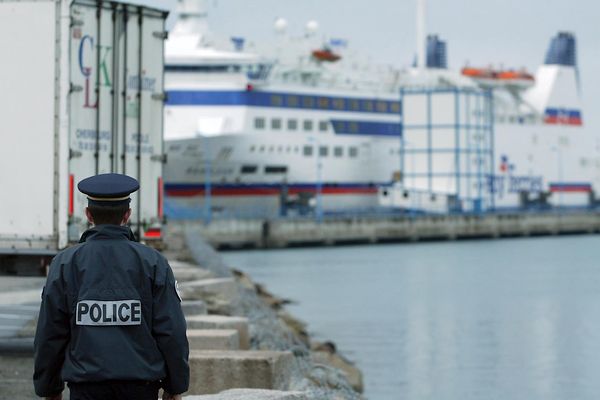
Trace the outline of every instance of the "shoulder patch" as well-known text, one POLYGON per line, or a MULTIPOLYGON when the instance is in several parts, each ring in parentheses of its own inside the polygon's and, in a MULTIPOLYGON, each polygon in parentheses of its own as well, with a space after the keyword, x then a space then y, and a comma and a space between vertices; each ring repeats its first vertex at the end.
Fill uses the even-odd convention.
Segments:
POLYGON ((178 282, 179 281, 175 280, 175 290, 178 298, 181 303, 182 301, 181 294, 179 289, 178 282))

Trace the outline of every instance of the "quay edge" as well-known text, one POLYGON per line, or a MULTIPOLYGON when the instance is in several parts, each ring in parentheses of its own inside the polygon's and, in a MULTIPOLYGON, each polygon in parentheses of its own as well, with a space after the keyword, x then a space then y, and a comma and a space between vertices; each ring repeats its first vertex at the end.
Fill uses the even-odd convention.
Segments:
POLYGON ((199 221, 190 221, 184 222, 200 234, 206 242, 218 249, 253 248, 281 248, 299 246, 315 246, 372 243, 399 242, 493 238, 595 233, 600 232, 600 211, 587 211, 516 213, 507 213, 401 216, 373 216, 324 219, 320 222, 308 219, 238 220, 215 220, 206 225, 199 221))
MULTIPOLYGON (((213 271, 217 268, 225 269, 235 278, 215 278, 216 273, 203 267, 216 253, 207 253, 208 246, 200 248, 204 256, 200 264, 189 257, 189 249, 184 248, 173 240, 165 254, 173 268, 175 277, 181 281, 181 294, 189 330, 190 344, 191 385, 186 398, 213 400, 243 399, 270 400, 301 400, 334 399, 362 400, 362 372, 352 363, 347 361, 330 342, 320 343, 310 340, 304 324, 285 311, 284 306, 288 301, 273 295, 240 271, 232 270, 219 260, 212 262, 213 271)), ((33 363, 33 337, 37 319, 33 315, 31 320, 15 332, 14 337, 0 339, 0 398, 23 400, 34 398, 32 379, 33 363)), ((34 296, 14 296, 13 302, 0 305, 31 304, 39 299, 39 289, 34 296)), ((14 284, 9 293, 18 295, 26 284, 14 284)), ((67 399, 69 394, 67 387, 62 395, 67 399)))

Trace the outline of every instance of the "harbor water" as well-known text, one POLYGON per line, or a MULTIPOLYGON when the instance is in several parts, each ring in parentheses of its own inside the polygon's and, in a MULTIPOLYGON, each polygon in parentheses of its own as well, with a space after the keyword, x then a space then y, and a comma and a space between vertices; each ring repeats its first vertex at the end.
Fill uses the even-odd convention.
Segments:
POLYGON ((316 339, 334 341, 345 356, 356 362, 365 375, 366 397, 376 400, 409 399, 595 399, 600 391, 600 279, 600 236, 581 236, 360 246, 229 252, 224 255, 226 262, 249 273, 256 282, 265 283, 275 294, 297 301, 288 309, 308 323, 310 331, 316 339))

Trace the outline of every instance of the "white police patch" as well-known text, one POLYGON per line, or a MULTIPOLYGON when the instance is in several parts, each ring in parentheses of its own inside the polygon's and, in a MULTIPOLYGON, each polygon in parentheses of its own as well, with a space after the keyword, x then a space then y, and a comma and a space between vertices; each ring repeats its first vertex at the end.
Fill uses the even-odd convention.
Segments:
POLYGON ((181 294, 179 288, 178 282, 179 281, 175 280, 175 290, 178 298, 181 303, 182 301, 181 294))
POLYGON ((141 302, 137 300, 103 301, 89 300, 77 302, 76 313, 76 325, 101 326, 141 325, 141 302))

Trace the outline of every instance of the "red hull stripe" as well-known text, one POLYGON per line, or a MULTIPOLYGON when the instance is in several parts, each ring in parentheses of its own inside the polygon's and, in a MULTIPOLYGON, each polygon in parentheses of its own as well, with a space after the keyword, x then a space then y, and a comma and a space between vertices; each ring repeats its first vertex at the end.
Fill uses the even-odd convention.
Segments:
MULTIPOLYGON (((255 185, 249 186, 241 185, 237 186, 213 186, 210 191, 212 196, 275 196, 281 194, 281 189, 279 185, 275 186, 270 185, 266 186, 255 185)), ((321 194, 332 195, 369 194, 377 194, 377 187, 368 185, 324 185, 321 189, 321 194)), ((165 185, 165 191, 168 196, 177 197, 199 196, 205 194, 204 185, 165 185)), ((292 186, 288 186, 288 194, 294 195, 303 192, 316 193, 316 189, 314 185, 307 187, 304 185, 298 187, 292 186)))
POLYGON ((576 183, 572 184, 568 183, 550 183, 550 191, 554 193, 555 192, 570 193, 588 193, 592 191, 591 185, 584 183, 576 183))
POLYGON ((546 117, 544 121, 547 124, 551 124, 570 125, 574 125, 581 126, 583 121, 579 118, 575 118, 561 119, 557 117, 546 117))

